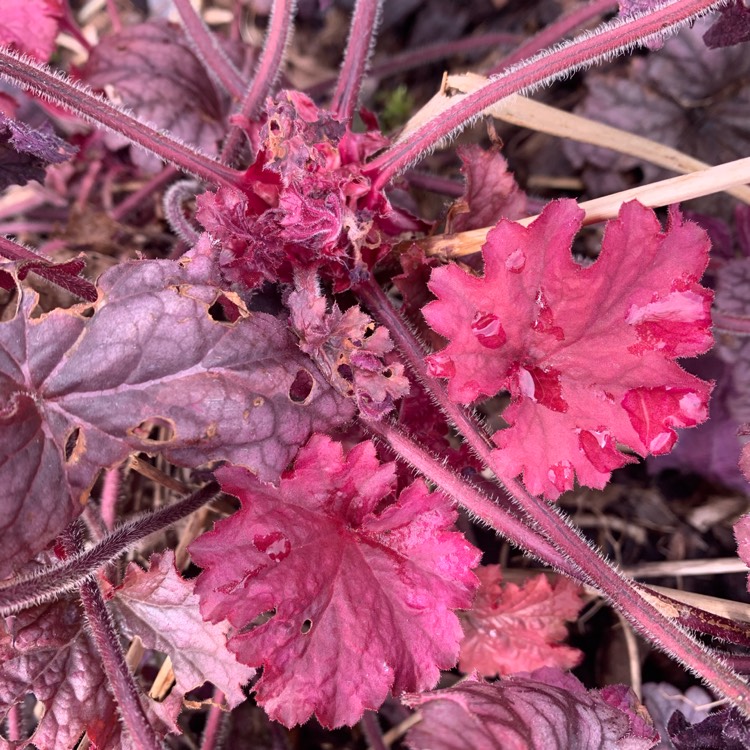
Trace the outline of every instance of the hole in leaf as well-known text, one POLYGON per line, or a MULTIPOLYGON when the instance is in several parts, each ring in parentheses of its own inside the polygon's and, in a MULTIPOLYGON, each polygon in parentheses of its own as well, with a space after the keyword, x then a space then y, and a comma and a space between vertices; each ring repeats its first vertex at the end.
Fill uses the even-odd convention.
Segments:
POLYGON ((240 317, 240 310, 237 303, 222 293, 217 298, 212 305, 208 308, 207 313, 214 321, 224 323, 234 323, 238 321, 240 317))
POLYGON ((218 298, 208 309, 208 313, 211 318, 215 321, 220 322, 229 322, 225 313, 224 308, 220 300, 218 298))
POLYGON ((148 650, 141 662, 139 678, 144 690, 152 700, 161 703, 168 697, 175 685, 175 677, 171 660, 167 661, 167 654, 157 650, 148 650))
POLYGON ((338 366, 337 371, 340 377, 344 380, 348 382, 353 382, 353 372, 351 367, 347 364, 343 364, 338 366))
POLYGON ((289 390, 289 397, 292 402, 297 403, 304 403, 308 398, 312 391, 314 383, 312 376, 307 370, 300 369, 297 373, 293 382, 289 390))
POLYGON ((301 627, 301 631, 299 631, 303 634, 307 634, 311 630, 312 626, 312 620, 310 619, 306 619, 303 623, 301 627))
POLYGON ((176 432, 174 422, 169 419, 161 417, 153 417, 144 420, 136 427, 128 430, 128 434, 146 443, 154 445, 167 443, 174 440, 176 432))
POLYGON ((74 427, 68 434, 64 449, 64 457, 66 463, 76 463, 85 449, 85 438, 79 427, 74 427))
POLYGON ((39 702, 33 693, 28 693, 14 705, 6 708, 5 717, 0 724, 0 739, 8 741, 21 741, 29 739, 32 735, 45 711, 43 703, 39 702))
POLYGON ((262 613, 256 617, 249 623, 237 630, 240 635, 241 634, 249 632, 266 623, 276 614, 276 608, 269 610, 262 613))

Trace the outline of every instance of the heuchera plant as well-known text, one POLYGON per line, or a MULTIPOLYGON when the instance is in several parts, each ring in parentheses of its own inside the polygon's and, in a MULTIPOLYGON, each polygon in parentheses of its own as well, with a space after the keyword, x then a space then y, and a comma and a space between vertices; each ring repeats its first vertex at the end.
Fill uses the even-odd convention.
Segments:
MULTIPOLYGON (((12 301, 0 325, 0 615, 0 748, 180 748, 185 710, 196 712, 205 750, 220 747, 222 715, 239 716, 247 696, 287 728, 315 718, 327 729, 362 722, 372 747, 386 747, 372 711, 418 709, 421 720, 405 740, 408 747, 650 748, 660 737, 633 693, 618 685, 590 691, 566 671, 580 662, 581 652, 560 642, 581 606, 581 585, 599 592, 641 635, 690 670, 732 707, 693 729, 681 717, 670 722, 675 741, 749 731, 750 687, 698 633, 748 647, 749 627, 677 602, 627 578, 584 539, 553 502, 577 484, 602 489, 616 468, 674 448, 677 431, 706 421, 712 384, 684 371, 675 361, 710 349, 712 292, 700 284, 711 250, 708 234, 679 210, 678 201, 750 181, 744 160, 644 192, 581 205, 567 198, 532 209, 497 151, 461 148, 467 187, 448 219, 450 235, 424 242, 431 226, 405 197, 407 170, 506 96, 529 91, 642 44, 655 51, 674 31, 721 5, 714 0, 627 3, 617 18, 559 44, 571 30, 616 8, 594 1, 522 44, 483 84, 469 92, 443 92, 393 140, 358 103, 381 13, 380 0, 356 0, 340 76, 321 97, 278 85, 296 8, 293 0, 273 0, 264 47, 258 53, 213 35, 187 0, 174 0, 182 26, 158 20, 123 28, 112 3, 113 31, 92 48, 64 0, 0 1, 0 76, 13 86, 0 95, 0 180, 3 188, 43 179, 47 164, 85 170, 76 205, 79 211, 110 165, 109 186, 123 171, 158 170, 110 214, 118 222, 160 190, 170 228, 170 257, 121 260, 95 279, 85 272, 85 256, 61 259, 0 237, 0 283, 12 301), (504 585, 499 567, 477 568, 482 554, 455 526, 460 509, 565 577, 504 585), (597 259, 586 265, 571 254, 580 227, 608 218, 597 259), (65 70, 47 65, 61 29, 87 51, 88 63, 65 70), (120 517, 117 500, 134 492, 121 478, 126 461, 156 486, 120 517), (81 300, 66 310, 33 292, 35 276, 81 300), (24 114, 45 109, 71 136, 66 140, 24 114), (457 666, 471 678, 435 691, 441 673, 457 666), (167 660, 149 693, 140 686, 161 653, 167 660), (503 430, 496 426, 500 392, 507 393, 503 430), (119 565, 130 549, 146 564, 119 565), (650 207, 671 205, 663 225, 650 207), (164 503, 163 486, 185 497, 164 503), (452 253, 424 255, 439 245, 452 253)), ((727 20, 745 13, 740 2, 725 8, 710 42, 731 44, 727 20)))

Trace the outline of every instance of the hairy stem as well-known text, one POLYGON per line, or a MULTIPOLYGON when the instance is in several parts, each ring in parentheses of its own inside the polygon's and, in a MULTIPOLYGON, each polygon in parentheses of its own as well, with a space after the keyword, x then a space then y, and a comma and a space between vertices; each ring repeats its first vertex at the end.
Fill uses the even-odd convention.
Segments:
MULTIPOLYGON (((655 599, 642 589, 638 589, 595 550, 560 511, 542 499, 531 496, 515 479, 505 479, 502 484, 509 496, 526 515, 531 525, 550 542, 555 549, 567 558, 582 580, 597 588, 628 620, 638 632, 659 648, 668 653, 738 706, 746 715, 750 716, 750 687, 724 663, 713 656, 676 623, 670 620, 651 603, 655 599)), ((420 346, 374 281, 370 279, 362 282, 355 290, 363 299, 374 316, 389 329, 392 339, 404 354, 409 364, 437 403, 475 453, 498 478, 504 474, 496 464, 487 436, 460 407, 449 399, 443 386, 428 373, 420 346)), ((413 451, 413 446, 395 430, 386 435, 388 441, 400 455, 402 450, 413 451)), ((495 505, 483 497, 481 517, 488 517, 495 512, 495 505)), ((393 428, 382 427, 386 432, 393 428)), ((410 461, 408 453, 403 456, 410 461)))
MULTIPOLYGON (((163 746, 147 717, 140 699, 140 692, 129 668, 119 642, 119 637, 97 582, 93 580, 84 580, 79 587, 79 593, 88 625, 99 655, 111 690, 117 704, 126 730, 134 744, 140 750, 163 750, 163 746)), ((79 521, 74 523, 62 538, 63 546, 67 555, 76 555, 82 551, 82 535, 79 521)))
POLYGON ((617 9, 619 3, 615 0, 592 0, 581 7, 565 14, 555 22, 546 26, 540 31, 499 61, 490 71, 488 75, 494 75, 519 62, 558 42, 574 30, 589 22, 617 9))
MULTIPOLYGON (((255 71, 253 79, 238 112, 242 119, 253 120, 259 115, 264 101, 278 77, 285 52, 292 34, 292 23, 296 9, 296 0, 274 0, 264 46, 255 71)), ((221 156, 222 163, 231 164, 235 159, 244 135, 242 128, 234 126, 231 131, 224 145, 221 156)))
POLYGON ((99 568, 115 559, 149 535, 162 530, 192 513, 213 499, 219 491, 219 483, 211 482, 181 501, 152 513, 146 514, 126 522, 91 548, 72 553, 61 563, 53 567, 44 568, 30 575, 18 578, 0 587, 0 616, 5 617, 31 606, 55 599, 60 595, 74 589, 85 580, 93 576, 99 568))
POLYGON ((511 68, 499 76, 489 79, 488 83, 416 130, 372 161, 365 170, 373 176, 373 200, 393 178, 444 140, 468 125, 487 108, 499 100, 512 94, 526 92, 571 74, 581 68, 624 52, 653 36, 667 34, 701 14, 722 4, 722 0, 677 0, 671 3, 624 20, 617 20, 601 26, 593 33, 585 33, 549 52, 545 51, 511 68))
POLYGON ((185 171, 210 183, 229 185, 238 185, 241 181, 241 173, 215 161, 191 147, 163 132, 143 123, 132 115, 116 107, 84 86, 32 61, 5 48, 0 48, 0 77, 20 86, 97 126, 103 127, 125 137, 149 152, 185 171))
POLYGON ((217 80, 234 99, 239 100, 246 89, 246 84, 238 70, 234 66, 214 35, 208 28, 189 0, 174 0, 174 4, 180 16, 181 21, 198 57, 207 73, 215 80, 217 80))
POLYGON ((330 109, 343 121, 349 121, 354 113, 367 66, 374 44, 381 13, 382 0, 357 0, 354 10, 344 59, 332 100, 330 109))

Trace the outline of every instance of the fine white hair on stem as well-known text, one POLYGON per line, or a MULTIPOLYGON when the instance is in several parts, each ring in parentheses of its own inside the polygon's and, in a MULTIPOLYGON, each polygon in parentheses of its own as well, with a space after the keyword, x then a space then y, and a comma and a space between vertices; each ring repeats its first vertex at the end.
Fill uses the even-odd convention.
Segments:
POLYGON ((717 0, 694 12, 680 12, 683 0, 657 4, 653 9, 609 21, 590 31, 584 31, 571 40, 563 42, 548 48, 488 79, 487 83, 425 123, 404 139, 376 157, 367 167, 378 174, 375 186, 381 187, 403 171, 413 166, 440 144, 453 138, 479 117, 486 108, 512 93, 528 95, 554 82, 593 65, 610 59, 656 39, 660 40, 698 18, 726 4, 727 0, 717 0), (665 14, 663 25, 658 33, 642 37, 635 36, 633 29, 641 21, 648 21, 656 14, 667 10, 674 6, 677 19, 665 14), (606 40, 607 47, 599 51, 588 49, 586 43, 606 35, 614 37, 606 40), (512 86, 514 79, 523 78, 524 74, 534 82, 512 86), (622 37, 616 37, 619 30, 623 30, 622 37), (502 86, 505 81, 510 85, 502 86))

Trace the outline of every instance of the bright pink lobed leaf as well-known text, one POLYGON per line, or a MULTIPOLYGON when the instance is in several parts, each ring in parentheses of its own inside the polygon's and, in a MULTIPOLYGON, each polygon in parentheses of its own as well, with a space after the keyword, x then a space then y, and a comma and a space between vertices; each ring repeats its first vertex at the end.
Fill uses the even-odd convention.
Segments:
POLYGON ((100 277, 101 296, 91 317, 59 309, 37 319, 29 318, 36 298, 27 294, 15 319, 0 325, 0 420, 5 436, 0 445, 0 482, 4 488, 0 528, 4 541, 0 562, 0 575, 6 575, 47 545, 79 512, 100 469, 118 464, 133 450, 159 454, 178 465, 197 466, 220 458, 249 468, 265 480, 275 480, 310 434, 343 423, 353 415, 353 406, 331 389, 308 358, 300 352, 282 320, 257 312, 232 324, 215 322, 207 312, 218 292, 213 287, 190 283, 190 270, 170 261, 146 261, 121 264, 100 277), (151 437, 148 425, 162 425, 162 433, 151 437))
POLYGON ((25 0, 21 3, 16 0, 0 0, 0 45, 10 46, 33 57, 42 62, 48 62, 54 49, 60 23, 63 16, 63 0, 25 0))
POLYGON ((568 635, 565 623, 575 619, 582 605, 578 586, 566 578, 558 578, 552 585, 542 573, 530 579, 521 586, 509 583, 502 585, 502 574, 499 564, 479 568, 476 572, 480 580, 480 586, 473 608, 461 615, 465 635, 461 645, 459 668, 465 673, 476 672, 485 677, 502 676, 522 672, 529 672, 542 667, 572 668, 579 663, 582 656, 580 650, 560 644, 568 635))
POLYGON ((710 316, 711 292, 697 284, 707 264, 709 245, 705 232, 693 223, 684 221, 677 209, 671 210, 668 229, 663 233, 654 213, 636 202, 623 205, 618 218, 608 223, 599 259, 585 268, 572 259, 571 244, 582 220, 582 212, 573 201, 555 201, 527 228, 504 220, 489 233, 484 249, 484 277, 474 276, 454 265, 433 270, 430 288, 439 299, 423 308, 425 317, 432 328, 449 340, 448 347, 428 358, 433 374, 449 378, 449 397, 463 403, 507 389, 512 401, 502 416, 511 426, 495 434, 497 461, 508 477, 521 473, 530 492, 553 498, 573 487, 574 475, 582 484, 602 488, 613 470, 633 460, 618 449, 619 442, 642 456, 669 452, 678 437, 674 428, 693 426, 705 420, 711 385, 683 371, 673 359, 700 353, 711 347, 710 316))
POLYGON ((271 717, 289 726, 306 721, 313 713, 327 727, 356 723, 367 708, 377 709, 390 691, 420 690, 435 685, 441 669, 455 665, 462 630, 453 609, 469 606, 476 579, 470 571, 479 554, 460 534, 449 530, 457 515, 443 495, 429 492, 421 481, 413 483, 394 500, 395 472, 393 464, 379 465, 372 442, 359 443, 347 453, 328 437, 316 435, 299 453, 293 470, 284 476, 278 489, 262 485, 243 469, 225 468, 216 473, 225 491, 240 497, 243 509, 194 542, 189 549, 195 562, 204 569, 196 584, 204 615, 213 621, 226 618, 239 630, 228 643, 243 663, 264 668, 255 696, 271 717))
MULTIPOLYGON (((181 28, 160 19, 131 26, 103 38, 93 49, 83 72, 84 79, 93 88, 102 90, 143 119, 211 155, 218 153, 218 145, 225 133, 223 108, 214 86, 200 61, 193 52, 181 28)), ((132 157, 140 166, 158 170, 161 161, 134 147, 132 157)), ((116 148, 129 144, 123 137, 108 135, 111 147, 116 148)))
POLYGON ((493 684, 466 680, 448 689, 409 697, 407 703, 420 710, 423 719, 409 731, 406 741, 410 750, 463 750, 470 748, 511 750, 648 750, 660 740, 647 714, 630 689, 624 686, 615 686, 599 691, 587 691, 575 677, 551 668, 543 668, 529 675, 512 677, 493 684))
POLYGON ((238 663, 234 655, 227 650, 226 643, 229 626, 227 622, 215 624, 204 621, 199 610, 199 598, 194 592, 194 582, 183 579, 175 568, 173 552, 152 555, 149 570, 145 571, 134 563, 129 566, 122 584, 115 589, 116 596, 113 602, 118 614, 118 621, 128 634, 139 636, 145 647, 166 653, 171 659, 177 682, 182 694, 209 682, 220 689, 226 697, 229 707, 233 708, 245 700, 242 688, 254 675, 254 670, 238 663))

